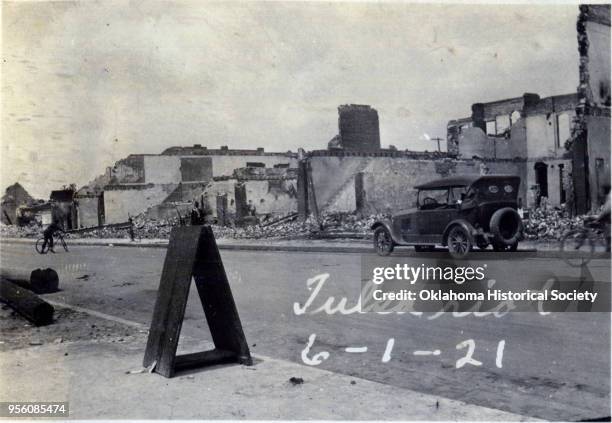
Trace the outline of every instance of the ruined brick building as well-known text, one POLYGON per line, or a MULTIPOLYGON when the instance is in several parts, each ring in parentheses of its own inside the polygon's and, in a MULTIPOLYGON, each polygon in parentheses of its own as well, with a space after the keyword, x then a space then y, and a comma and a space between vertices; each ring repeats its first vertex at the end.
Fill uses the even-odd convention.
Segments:
POLYGON ((0 217, 1 222, 8 225, 17 224, 18 216, 17 210, 21 207, 25 207, 33 205, 35 201, 20 183, 16 183, 6 188, 5 192, 0 201, 0 206, 1 210, 0 217))
POLYGON ((538 205, 544 196, 550 205, 557 206, 567 202, 572 211, 581 214, 600 206, 605 199, 603 187, 610 176, 610 5, 581 5, 577 24, 580 80, 576 93, 543 98, 535 94, 525 94, 521 97, 485 103, 473 104, 471 117, 452 120, 447 125, 447 148, 450 153, 460 158, 476 157, 517 161, 525 164, 522 176, 526 178, 527 187, 526 194, 527 206, 534 207, 538 205))
POLYGON ((296 210, 304 217, 313 211, 377 213, 397 211, 414 205, 414 186, 436 178, 458 174, 497 173, 521 176, 519 196, 527 207, 535 207, 544 199, 554 207, 568 202, 579 214, 596 207, 603 201, 601 186, 609 176, 610 161, 610 5, 587 6, 582 5, 577 24, 580 57, 580 79, 577 92, 543 98, 532 93, 504 100, 473 104, 470 116, 447 122, 447 152, 422 152, 381 148, 378 111, 367 105, 342 105, 338 107, 338 132, 325 149, 299 153, 265 152, 262 147, 253 150, 211 149, 201 145, 168 148, 160 154, 136 154, 119 161, 102 176, 76 194, 80 226, 125 222, 128 216, 146 212, 152 217, 162 218, 189 207, 194 200, 207 204, 214 216, 223 219, 229 215, 240 218, 256 208, 258 214, 285 214, 296 210))
POLYGON ((546 197, 550 204, 557 206, 566 202, 568 177, 571 171, 571 157, 565 146, 571 136, 571 129, 575 119, 578 100, 577 94, 570 94, 541 98, 536 94, 527 93, 520 97, 485 103, 472 104, 472 115, 467 118, 452 120, 447 124, 447 151, 458 158, 481 158, 495 161, 506 160, 515 161, 527 188, 524 193, 527 206, 534 207, 540 203, 541 198, 546 197))
MULTIPOLYGON (((485 169, 492 173, 517 174, 524 172, 524 166, 513 159, 497 159, 493 156, 459 158, 455 155, 441 152, 423 152, 380 148, 379 122, 376 110, 368 106, 351 105, 338 107, 340 135, 333 138, 326 150, 315 150, 307 153, 304 160, 300 161, 298 171, 298 208, 300 215, 305 216, 312 212, 315 207, 321 212, 359 212, 365 214, 394 212, 403 209, 413 207, 416 200, 414 186, 434 179, 459 174, 480 174, 485 169), (365 111, 369 117, 360 121, 361 136, 355 142, 351 136, 343 134, 343 128, 350 127, 353 121, 361 119, 365 111)), ((523 194, 526 190, 523 183, 520 189, 523 194)))
MULTIPOLYGON (((236 210, 233 197, 234 184, 241 182, 243 186, 245 180, 262 181, 274 185, 273 180, 286 180, 291 178, 276 175, 285 172, 271 169, 287 169, 296 167, 296 154, 289 152, 283 153, 265 152, 263 148, 252 150, 235 150, 224 146, 219 149, 210 149, 197 144, 191 147, 171 147, 159 154, 133 154, 109 167, 105 175, 97 180, 98 186, 87 186, 77 193, 79 212, 83 217, 80 221, 82 227, 96 226, 100 224, 118 223, 125 222, 129 217, 149 210, 153 217, 163 217, 175 213, 178 204, 183 204, 183 209, 191 207, 190 202, 194 200, 205 201, 215 210, 216 194, 229 193, 228 207, 233 214, 236 210), (241 177, 235 177, 235 171, 253 167, 268 170, 267 175, 254 175, 250 178, 243 172, 241 177)), ((247 187, 254 192, 252 202, 255 196, 261 210, 274 210, 273 202, 264 196, 262 182, 254 182, 247 187)), ((286 188, 289 193, 296 188, 286 188)), ((274 198, 279 196, 277 191, 274 198)))

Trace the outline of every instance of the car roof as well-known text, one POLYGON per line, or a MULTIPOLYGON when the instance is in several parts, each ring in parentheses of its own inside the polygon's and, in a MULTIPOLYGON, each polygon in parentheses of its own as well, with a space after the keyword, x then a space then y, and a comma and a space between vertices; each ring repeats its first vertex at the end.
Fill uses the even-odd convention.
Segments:
POLYGON ((477 181, 485 179, 488 180, 497 180, 520 179, 518 176, 514 175, 455 175, 455 176, 433 180, 424 184, 421 184, 414 187, 416 189, 431 189, 462 186, 469 186, 477 181))

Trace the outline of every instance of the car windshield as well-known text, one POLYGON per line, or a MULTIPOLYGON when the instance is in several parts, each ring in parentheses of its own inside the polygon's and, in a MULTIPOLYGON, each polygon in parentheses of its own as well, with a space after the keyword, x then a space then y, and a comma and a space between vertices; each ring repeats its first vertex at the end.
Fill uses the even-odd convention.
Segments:
POLYGON ((456 187, 451 187, 449 191, 449 204, 461 204, 462 200, 462 196, 466 194, 466 187, 464 186, 460 186, 456 187))

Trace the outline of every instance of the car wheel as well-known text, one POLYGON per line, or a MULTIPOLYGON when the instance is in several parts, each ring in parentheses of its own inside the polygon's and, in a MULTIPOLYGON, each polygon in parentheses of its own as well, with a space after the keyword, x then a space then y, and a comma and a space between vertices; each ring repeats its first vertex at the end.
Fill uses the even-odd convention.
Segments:
POLYGON ((393 250, 395 245, 391 236, 389 232, 385 227, 381 226, 376 229, 374 233, 374 247, 377 254, 381 256, 386 256, 390 255, 393 250))
POLYGON ((463 258, 467 256, 472 247, 470 235, 466 229, 458 225, 453 227, 450 231, 448 235, 447 242, 450 254, 455 258, 463 258))

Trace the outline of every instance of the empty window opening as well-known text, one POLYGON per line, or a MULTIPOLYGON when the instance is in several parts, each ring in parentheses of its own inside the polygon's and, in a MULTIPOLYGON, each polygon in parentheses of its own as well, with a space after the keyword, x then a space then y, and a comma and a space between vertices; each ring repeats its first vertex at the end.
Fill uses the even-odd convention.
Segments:
POLYGON ((495 125, 496 123, 496 134, 500 135, 501 134, 505 133, 509 129, 511 124, 510 121, 510 116, 508 115, 500 115, 496 117, 495 125))
POLYGON ((556 147, 558 148, 562 145, 569 139, 570 135, 570 118, 568 114, 561 114, 557 116, 557 132, 556 147))
POLYGON ((493 121, 487 121, 486 124, 486 134, 489 135, 496 135, 496 123, 493 119, 493 121))

